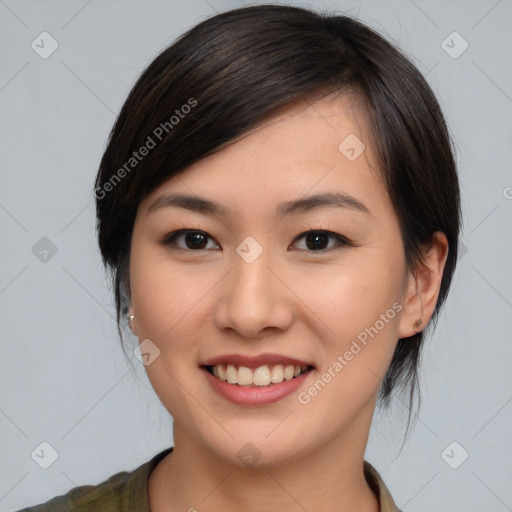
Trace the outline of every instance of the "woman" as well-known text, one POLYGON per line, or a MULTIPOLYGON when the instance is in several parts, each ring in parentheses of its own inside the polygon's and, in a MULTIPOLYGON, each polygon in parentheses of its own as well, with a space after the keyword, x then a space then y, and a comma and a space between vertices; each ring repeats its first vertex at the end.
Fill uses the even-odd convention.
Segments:
POLYGON ((99 243, 105 264, 112 270, 119 326, 126 320, 140 342, 141 358, 155 392, 174 420, 174 445, 131 472, 120 472, 98 486, 82 486, 29 510, 123 511, 280 510, 390 512, 398 509, 377 470, 363 459, 376 400, 386 404, 402 386, 412 399, 417 389, 417 365, 426 326, 437 316, 446 297, 456 263, 460 216, 459 187, 450 140, 438 102, 419 71, 395 48, 366 26, 348 17, 324 15, 294 7, 266 5, 228 11, 198 24, 160 54, 139 78, 120 112, 102 159, 95 186, 99 243))

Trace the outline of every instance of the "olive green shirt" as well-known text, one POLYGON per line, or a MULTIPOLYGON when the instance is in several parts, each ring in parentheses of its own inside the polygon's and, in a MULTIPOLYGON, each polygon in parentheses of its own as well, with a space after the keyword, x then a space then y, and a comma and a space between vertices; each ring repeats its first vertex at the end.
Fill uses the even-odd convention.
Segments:
MULTIPOLYGON (((125 471, 117 473, 98 485, 87 485, 75 487, 65 494, 51 499, 45 503, 22 509, 17 512, 150 512, 148 492, 148 482, 150 473, 162 459, 172 451, 172 446, 155 455, 152 459, 130 472, 125 471)), ((396 506, 389 492, 377 471, 365 460, 364 465, 364 471, 367 482, 380 501, 380 512, 401 512, 396 506)))

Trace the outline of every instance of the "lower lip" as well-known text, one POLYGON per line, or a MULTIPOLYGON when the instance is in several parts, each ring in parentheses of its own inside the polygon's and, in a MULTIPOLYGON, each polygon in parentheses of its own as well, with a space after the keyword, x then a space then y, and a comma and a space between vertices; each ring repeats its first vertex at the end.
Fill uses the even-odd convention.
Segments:
POLYGON ((294 392, 299 388, 312 372, 311 369, 290 380, 264 387, 250 386, 242 386, 235 384, 230 384, 221 380, 210 373, 205 367, 201 368, 207 380, 215 391, 230 401, 240 405, 247 405, 251 406, 264 405, 276 402, 288 396, 294 392))

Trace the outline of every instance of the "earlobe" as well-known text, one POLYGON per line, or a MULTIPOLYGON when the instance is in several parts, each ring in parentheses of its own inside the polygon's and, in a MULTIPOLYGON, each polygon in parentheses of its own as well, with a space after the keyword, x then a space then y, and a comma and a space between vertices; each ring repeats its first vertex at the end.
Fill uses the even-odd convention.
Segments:
POLYGON ((413 326, 414 330, 417 331, 418 331, 422 323, 422 320, 420 319, 418 319, 413 326))
POLYGON ((439 231, 434 234, 431 246, 424 253, 424 264, 419 264, 413 272, 409 272, 407 290, 403 306, 403 310, 399 327, 399 338, 411 337, 427 325, 433 315, 439 294, 445 265, 448 253, 448 242, 445 234, 439 231))
POLYGON ((133 309, 130 305, 130 308, 128 314, 128 325, 133 334, 136 335, 135 319, 135 315, 133 313, 133 309))

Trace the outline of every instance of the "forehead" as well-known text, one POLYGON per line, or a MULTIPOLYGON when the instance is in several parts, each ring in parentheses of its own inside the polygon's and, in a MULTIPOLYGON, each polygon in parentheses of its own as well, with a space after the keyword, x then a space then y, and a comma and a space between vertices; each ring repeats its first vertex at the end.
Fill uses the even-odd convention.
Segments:
POLYGON ((387 191, 381 182, 367 128, 365 110, 356 96, 348 95, 327 96, 315 101, 301 99, 286 107, 258 126, 228 144, 216 153, 197 162, 170 179, 152 193, 144 202, 146 210, 165 194, 178 192, 212 198, 234 211, 253 209, 267 205, 275 210, 275 205, 289 199, 326 192, 343 192, 355 197, 366 197, 377 210, 389 207, 389 199, 387 191))

